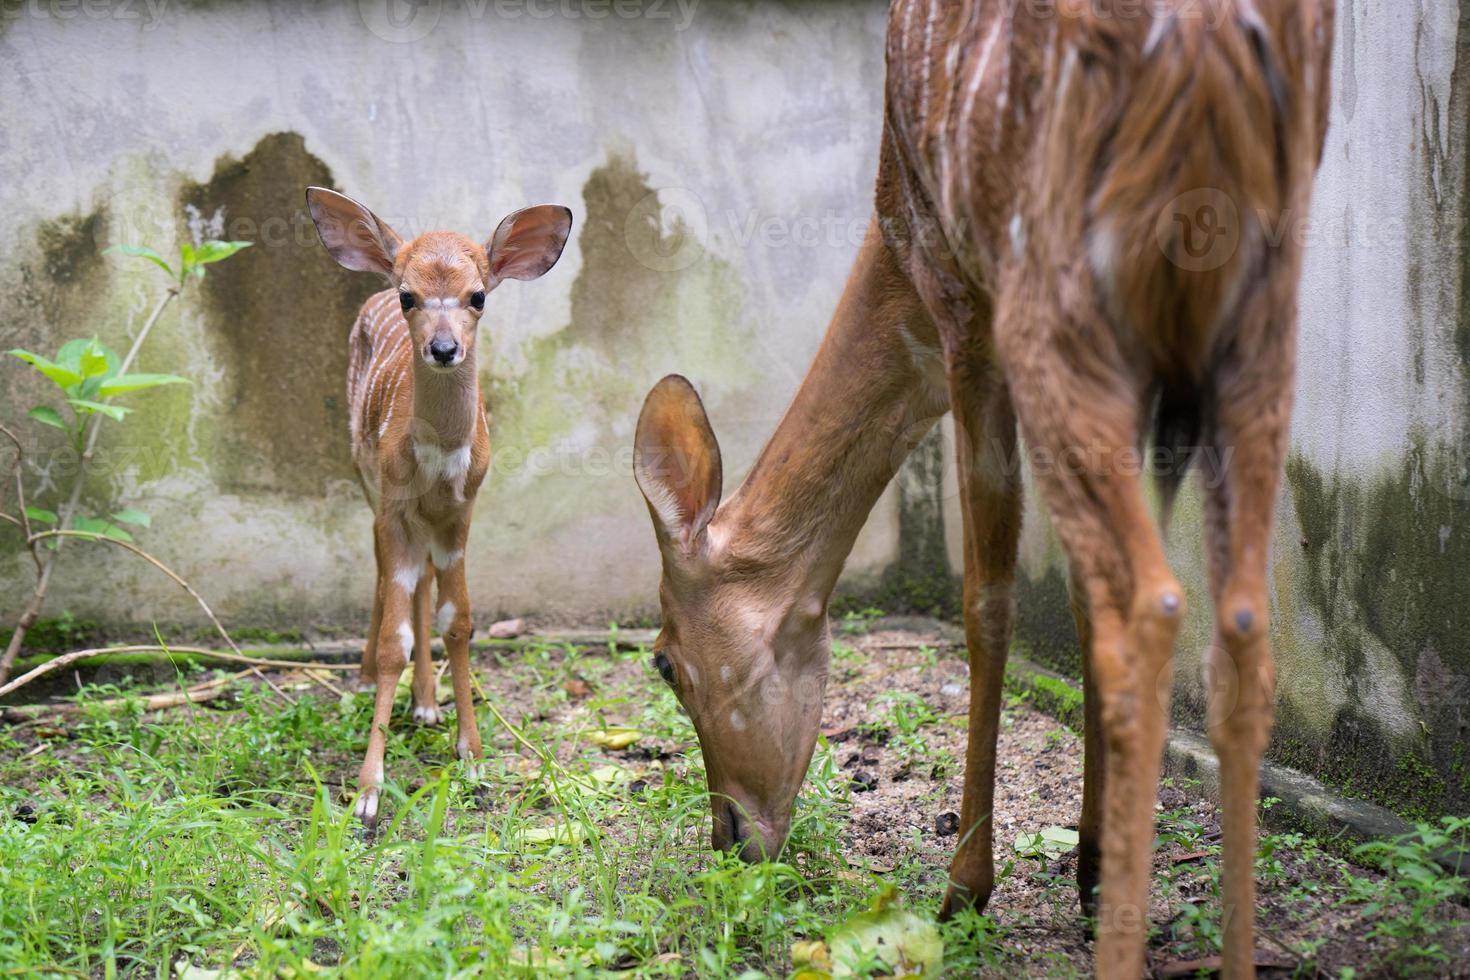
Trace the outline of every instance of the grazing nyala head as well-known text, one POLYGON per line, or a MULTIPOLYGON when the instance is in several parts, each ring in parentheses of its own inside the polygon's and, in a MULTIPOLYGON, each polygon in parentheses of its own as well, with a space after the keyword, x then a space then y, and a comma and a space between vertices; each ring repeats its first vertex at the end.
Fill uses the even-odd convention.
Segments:
POLYGON ((533 280, 550 270, 559 258, 572 228, 571 210, 557 205, 534 206, 509 214, 483 245, 455 232, 431 231, 405 242, 396 232, 367 208, 345 196, 320 187, 307 188, 308 207, 323 244, 338 263, 349 270, 381 273, 397 290, 418 358, 430 368, 445 371, 456 369, 474 350, 478 323, 489 293, 504 279, 533 280))
POLYGON ((674 375, 665 378, 648 394, 637 424, 634 461, 635 476, 649 508, 662 558, 661 630, 654 645, 654 665, 691 717, 703 751, 711 797, 714 848, 737 851, 747 861, 776 858, 789 834, 792 807, 806 773, 817 738, 830 653, 825 597, 803 596, 786 569, 761 549, 762 530, 745 519, 738 496, 721 508, 721 454, 699 397, 687 379, 674 375))

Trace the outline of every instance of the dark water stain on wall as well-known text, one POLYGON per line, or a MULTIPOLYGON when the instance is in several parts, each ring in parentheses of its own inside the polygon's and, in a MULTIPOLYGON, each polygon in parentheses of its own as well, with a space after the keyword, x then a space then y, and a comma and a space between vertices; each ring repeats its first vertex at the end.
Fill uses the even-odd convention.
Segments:
POLYGON ((344 395, 348 331, 363 300, 384 285, 378 278, 338 268, 319 245, 303 204, 307 185, 335 186, 327 164, 310 153, 297 133, 267 134, 243 159, 221 158, 207 183, 186 185, 178 196, 182 207, 196 209, 205 221, 222 215, 224 238, 254 240, 256 245, 211 268, 199 292, 212 343, 218 346, 225 406, 217 422, 217 437, 206 450, 211 473, 225 492, 276 492, 319 497, 329 480, 352 479, 344 395))
POLYGON ((961 604, 962 578, 951 570, 946 546, 945 497, 945 444, 941 427, 936 424, 918 443, 899 469, 894 481, 898 497, 898 545, 896 558, 882 573, 877 592, 870 601, 887 613, 913 613, 958 619, 962 614, 961 604))
POLYGON ((1348 695, 1326 740, 1305 739, 1286 708, 1272 752, 1289 763, 1315 770, 1342 786, 1415 815, 1470 810, 1470 772, 1466 771, 1465 746, 1470 739, 1470 498, 1450 491, 1449 457, 1419 442, 1407 449, 1400 470, 1362 483, 1343 475, 1326 476, 1302 458, 1293 458, 1287 472, 1304 540, 1306 580, 1296 584, 1325 627, 1322 653, 1341 674, 1348 695), (1421 728, 1408 743, 1390 735, 1371 696, 1376 685, 1364 643, 1379 643, 1390 652, 1421 728))
MULTIPOLYGON (((89 212, 66 214, 37 223, 30 242, 17 251, 5 285, 8 306, 0 351, 17 347, 51 357, 65 340, 96 336, 115 349, 127 343, 123 328, 128 318, 110 299, 111 267, 101 253, 108 231, 108 211, 100 207, 89 212)), ((71 456, 62 433, 24 418, 30 407, 44 403, 66 413, 57 389, 40 374, 7 356, 8 367, 0 373, 0 398, 11 416, 9 424, 29 446, 33 462, 50 467, 58 480, 71 467, 71 456)), ((57 502, 49 495, 33 502, 49 507, 57 502)))
MULTIPOLYGON (((583 187, 582 207, 573 209, 581 264, 570 290, 570 319, 564 328, 532 340, 526 351, 528 369, 518 375, 495 373, 484 380, 498 444, 529 452, 544 448, 589 417, 606 430, 635 417, 644 394, 673 361, 692 374, 716 364, 726 377, 738 378, 746 368, 753 338, 746 320, 740 280, 723 260, 712 254, 680 220, 666 227, 661 219, 658 194, 631 156, 611 151, 605 164, 592 170, 583 187)), ((493 339, 496 313, 488 304, 486 318, 493 339)))
MULTIPOLYGON (((105 309, 110 270, 100 251, 107 232, 108 222, 105 207, 88 212, 63 215, 37 224, 32 248, 19 256, 17 290, 9 296, 7 337, 14 337, 19 344, 37 344, 43 353, 52 354, 61 341, 101 331, 98 315, 105 309)), ((104 336, 104 341, 116 342, 117 338, 104 336)))
MULTIPOLYGON (((1027 655, 1037 663, 1077 679, 1081 677, 1081 653, 1070 609, 1066 574, 1058 564, 1048 564, 1042 577, 1032 580, 1024 574, 1019 574, 1016 588, 1017 608, 1015 635, 1024 642, 1027 655)), ((1040 515, 1032 514, 1029 519, 1040 520, 1040 515)))

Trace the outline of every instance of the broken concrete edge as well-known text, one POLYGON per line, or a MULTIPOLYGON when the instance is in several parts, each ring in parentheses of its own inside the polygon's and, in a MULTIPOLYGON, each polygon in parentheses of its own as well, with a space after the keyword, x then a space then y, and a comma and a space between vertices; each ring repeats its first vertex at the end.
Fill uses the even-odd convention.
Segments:
MULTIPOLYGON (((1419 829, 1390 810, 1372 803, 1343 797, 1315 779, 1293 769, 1264 760, 1260 773, 1260 798, 1280 801, 1263 811, 1266 826, 1303 833, 1316 839, 1323 849, 1342 858, 1351 858, 1356 847, 1364 842, 1413 836, 1419 829)), ((1008 693, 1027 697, 1033 706, 1080 733, 1082 722, 1082 688, 1076 681, 1013 654, 1008 659, 1005 684, 1008 693)), ((1214 748, 1205 736, 1171 727, 1165 747, 1162 773, 1183 783, 1178 789, 1220 804, 1219 763, 1214 748)), ((1470 849, 1448 849, 1435 854, 1437 862, 1452 874, 1470 874, 1470 849)))

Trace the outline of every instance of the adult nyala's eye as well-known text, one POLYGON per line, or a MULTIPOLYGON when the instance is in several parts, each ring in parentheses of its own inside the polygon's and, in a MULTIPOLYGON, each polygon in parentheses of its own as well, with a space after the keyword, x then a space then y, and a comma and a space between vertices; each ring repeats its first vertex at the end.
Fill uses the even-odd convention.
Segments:
POLYGON ((652 664, 666 684, 673 688, 676 682, 676 674, 672 663, 664 653, 658 652, 653 657, 652 664))
POLYGON ((483 310, 485 299, 485 295, 484 291, 475 291, 470 298, 470 305, 477 310, 483 310))
POLYGON ((399 297, 402 311, 406 313, 413 308, 414 304, 413 295, 409 292, 405 290, 399 292, 399 297))

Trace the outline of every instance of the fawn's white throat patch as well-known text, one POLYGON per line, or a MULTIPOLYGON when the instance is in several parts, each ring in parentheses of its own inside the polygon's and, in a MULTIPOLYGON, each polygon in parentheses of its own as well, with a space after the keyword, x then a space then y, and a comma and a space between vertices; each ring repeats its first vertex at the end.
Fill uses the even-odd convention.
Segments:
POLYGON ((413 446, 414 457, 423 474, 433 480, 455 481, 463 478, 467 473, 471 459, 471 445, 467 444, 448 451, 433 443, 415 442, 413 446))

